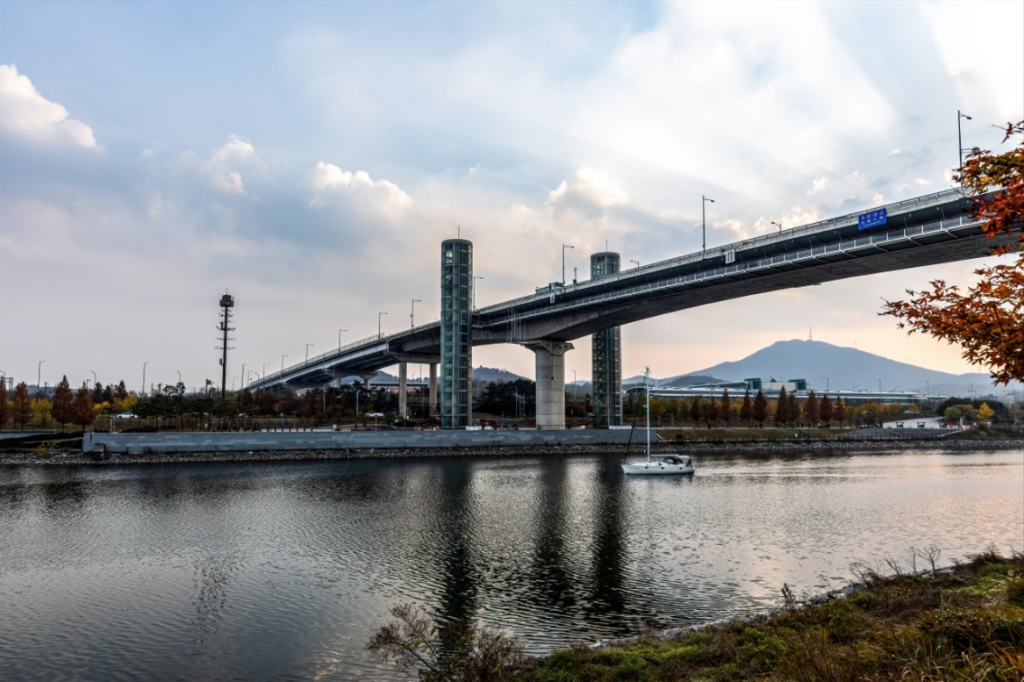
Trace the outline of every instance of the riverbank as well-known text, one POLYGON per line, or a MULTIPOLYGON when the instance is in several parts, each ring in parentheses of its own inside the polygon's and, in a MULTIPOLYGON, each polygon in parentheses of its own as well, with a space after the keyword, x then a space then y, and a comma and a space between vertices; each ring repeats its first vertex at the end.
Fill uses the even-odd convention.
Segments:
POLYGON ((632 643, 598 647, 579 646, 527 664, 519 673, 508 678, 525 682, 632 680, 829 680, 837 682, 870 679, 949 680, 953 679, 1024 680, 1024 553, 1007 558, 990 551, 945 570, 883 577, 871 570, 860 571, 864 582, 821 599, 799 603, 784 589, 787 606, 778 613, 699 628, 687 628, 644 636, 632 643))
POLYGON ((435 658, 424 623, 406 606, 391 610, 395 620, 377 630, 366 646, 379 657, 396 662, 400 669, 427 671, 429 679, 458 679, 495 682, 645 681, 822 680, 846 682, 857 680, 985 680, 1018 682, 1024 678, 1024 554, 1016 552, 1008 559, 991 550, 948 568, 936 570, 937 550, 913 555, 931 567, 918 573, 902 573, 897 562, 886 562, 896 574, 884 577, 875 569, 852 567, 860 581, 821 597, 799 602, 786 585, 781 589, 785 605, 773 612, 732 620, 645 634, 639 637, 590 645, 582 643, 540 658, 525 658, 516 641, 482 631, 471 631, 457 640, 465 645, 451 657, 435 658))
MULTIPOLYGON (((116 454, 84 453, 78 450, 50 449, 43 443, 32 449, 11 449, 0 451, 0 466, 118 465, 228 462, 307 461, 456 457, 526 457, 558 455, 573 456, 627 452, 624 445, 593 444, 468 447, 407 448, 364 448, 360 449, 215 452, 183 452, 116 454)), ((953 452, 966 452, 984 450, 1021 450, 1024 446, 1019 439, 970 440, 948 438, 940 440, 806 440, 674 442, 652 443, 652 452, 656 454, 674 452, 690 454, 756 454, 862 452, 880 452, 896 450, 937 450, 953 452)), ((643 445, 635 443, 628 447, 628 457, 642 456, 643 445)))

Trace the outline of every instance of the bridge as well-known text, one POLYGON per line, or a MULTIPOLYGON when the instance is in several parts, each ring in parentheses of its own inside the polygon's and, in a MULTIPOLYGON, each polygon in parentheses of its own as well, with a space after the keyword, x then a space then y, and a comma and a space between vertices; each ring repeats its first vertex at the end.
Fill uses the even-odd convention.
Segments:
MULTIPOLYGON (((615 403, 621 400, 618 329, 623 324, 735 298, 878 273, 986 256, 992 245, 967 212, 969 199, 956 190, 947 190, 737 242, 619 272, 617 254, 592 255, 592 280, 548 286, 531 295, 476 309, 465 304, 472 299, 471 243, 453 239, 442 244, 442 273, 448 273, 453 247, 467 252, 468 268, 452 260, 455 275, 442 276, 442 320, 400 332, 363 339, 260 378, 250 389, 307 388, 324 385, 345 376, 358 375, 367 383, 379 369, 398 364, 400 385, 405 387, 408 363, 430 364, 431 408, 437 407, 437 367, 446 353, 451 363, 442 366, 441 412, 446 414, 446 401, 459 403, 458 384, 468 387, 470 346, 503 343, 520 344, 535 351, 537 374, 537 423, 539 428, 564 428, 564 354, 572 348, 571 341, 592 334, 595 340, 595 403, 603 415, 602 425, 615 423, 615 403)), ((444 423, 451 428, 468 425, 466 405, 462 405, 463 416, 444 423)), ((405 391, 399 390, 400 412, 404 412, 405 391)))

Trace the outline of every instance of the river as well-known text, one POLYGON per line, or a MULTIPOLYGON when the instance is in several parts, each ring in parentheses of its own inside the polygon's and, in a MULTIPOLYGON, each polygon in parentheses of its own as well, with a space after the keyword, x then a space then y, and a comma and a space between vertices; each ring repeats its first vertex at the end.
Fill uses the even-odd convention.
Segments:
POLYGON ((511 632, 534 654, 583 640, 634 633, 644 626, 665 627, 706 621, 780 605, 782 583, 808 595, 847 583, 854 560, 877 565, 891 558, 910 569, 911 548, 941 547, 941 564, 994 546, 1003 553, 1024 550, 1024 452, 1013 451, 957 453, 913 452, 701 457, 693 478, 623 478, 619 456, 431 459, 44 467, 0 466, 0 680, 345 680, 394 678, 362 646, 395 604, 417 603, 439 617, 470 621, 511 632))

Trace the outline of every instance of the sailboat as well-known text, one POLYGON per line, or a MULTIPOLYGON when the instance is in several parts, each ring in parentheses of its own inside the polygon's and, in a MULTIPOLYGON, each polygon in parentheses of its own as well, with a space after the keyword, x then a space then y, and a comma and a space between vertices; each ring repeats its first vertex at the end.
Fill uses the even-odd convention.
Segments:
POLYGON ((678 475, 693 474, 695 470, 690 457, 677 454, 663 454, 660 460, 653 460, 651 455, 650 434, 650 395, 649 368, 645 368, 644 383, 645 388, 646 436, 646 461, 637 463, 622 463, 622 467, 624 474, 643 475, 678 475))

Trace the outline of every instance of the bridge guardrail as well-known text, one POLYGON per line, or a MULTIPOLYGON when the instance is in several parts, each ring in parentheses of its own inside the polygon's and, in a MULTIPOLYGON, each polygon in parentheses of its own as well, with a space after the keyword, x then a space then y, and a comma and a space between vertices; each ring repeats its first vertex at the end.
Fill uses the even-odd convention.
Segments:
MULTIPOLYGON (((621 298, 628 298, 647 291, 670 288, 684 284, 716 278, 740 272, 748 272, 769 267, 778 264, 814 258, 821 253, 804 254, 821 248, 825 249, 825 253, 840 253, 886 242, 903 240, 913 235, 928 232, 949 231, 956 228, 977 226, 982 224, 970 218, 961 216, 957 218, 939 221, 925 225, 891 231, 874 236, 842 241, 836 244, 748 262, 668 279, 655 283, 647 283, 618 292, 603 294, 563 303, 557 303, 538 310, 514 315, 516 321, 578 306, 582 303, 596 303, 621 298)), ((494 321, 494 327, 508 322, 510 318, 494 321)))

